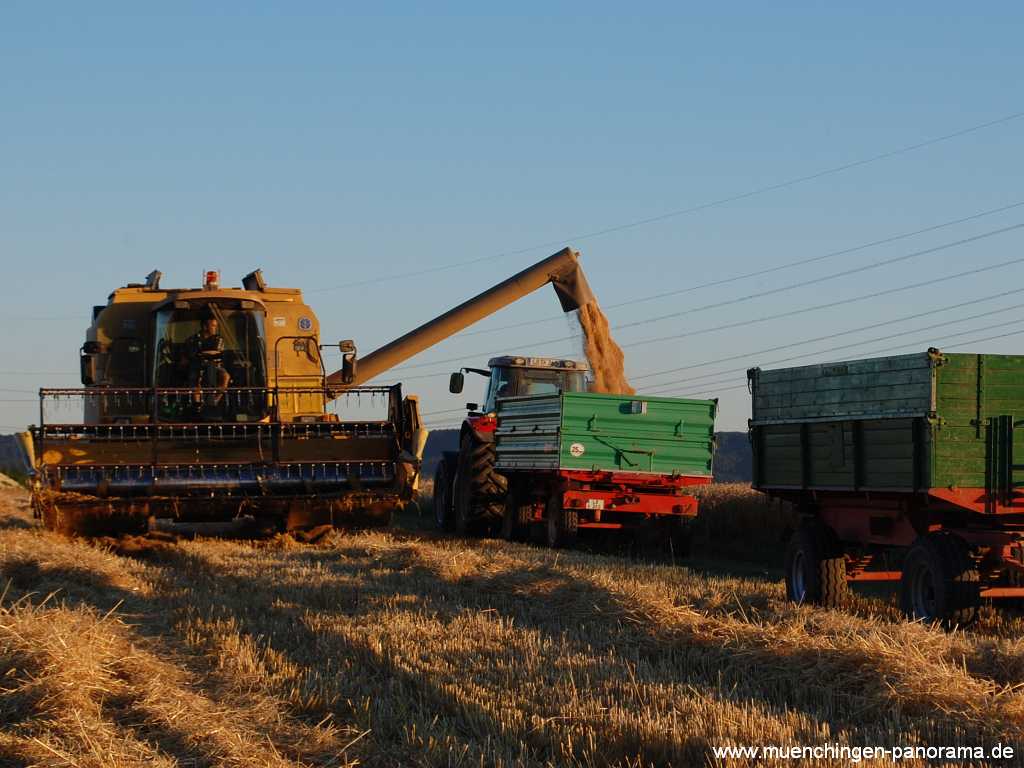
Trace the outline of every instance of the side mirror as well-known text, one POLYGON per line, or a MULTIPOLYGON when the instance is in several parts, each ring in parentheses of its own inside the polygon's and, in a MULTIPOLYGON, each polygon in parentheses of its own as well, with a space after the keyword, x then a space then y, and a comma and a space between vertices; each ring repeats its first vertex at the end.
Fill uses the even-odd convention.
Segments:
POLYGON ((479 411, 479 404, 475 403, 467 403, 466 408, 468 411, 475 412, 479 411))
POLYGON ((338 345, 342 355, 342 382, 346 384, 352 384, 355 380, 357 369, 357 356, 355 344, 352 340, 342 340, 338 345))
POLYGON ((461 372, 455 372, 451 374, 449 385, 449 391, 453 394, 459 394, 463 392, 464 386, 464 374, 461 372))

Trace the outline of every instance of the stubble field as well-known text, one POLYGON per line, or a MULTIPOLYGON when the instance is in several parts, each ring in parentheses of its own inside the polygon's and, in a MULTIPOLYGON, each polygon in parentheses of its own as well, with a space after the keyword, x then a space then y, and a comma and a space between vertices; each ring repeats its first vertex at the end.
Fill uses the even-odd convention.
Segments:
MULTIPOLYGON (((0 494, 0 582, 5 585, 0 622, 0 764, 14 766, 357 766, 682 766, 715 764, 709 747, 727 744, 978 745, 1024 742, 1024 620, 987 609, 980 624, 964 634, 904 623, 889 599, 861 598, 845 613, 789 605, 774 571, 742 578, 664 563, 487 541, 460 541, 409 531, 333 534, 313 545, 285 537, 263 542, 124 540, 86 544, 36 529, 23 491, 7 489, 0 494)), ((734 488, 707 505, 725 504, 722 519, 777 515, 782 528, 786 512, 764 506, 747 490, 734 488)), ((774 547, 770 534, 760 537, 761 548, 774 547)))

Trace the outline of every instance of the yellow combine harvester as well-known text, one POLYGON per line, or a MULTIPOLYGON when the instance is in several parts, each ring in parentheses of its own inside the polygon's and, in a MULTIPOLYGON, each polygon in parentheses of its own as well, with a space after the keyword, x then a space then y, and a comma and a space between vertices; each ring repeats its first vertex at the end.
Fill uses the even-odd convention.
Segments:
POLYGON ((351 340, 324 346, 317 317, 297 289, 269 287, 258 270, 244 277, 242 288, 221 288, 217 272, 206 273, 202 289, 164 289, 155 271, 144 282, 115 290, 106 305, 97 306, 80 355, 82 389, 40 389, 40 416, 28 442, 34 473, 33 505, 49 528, 87 535, 183 525, 213 533, 243 527, 282 531, 324 524, 387 525, 395 508, 414 496, 425 438, 416 396, 404 396, 401 385, 365 386, 390 368, 547 283, 553 283, 565 312, 593 300, 574 251, 566 248, 359 360, 351 340), (332 345, 341 353, 342 369, 328 374, 322 352, 332 345))

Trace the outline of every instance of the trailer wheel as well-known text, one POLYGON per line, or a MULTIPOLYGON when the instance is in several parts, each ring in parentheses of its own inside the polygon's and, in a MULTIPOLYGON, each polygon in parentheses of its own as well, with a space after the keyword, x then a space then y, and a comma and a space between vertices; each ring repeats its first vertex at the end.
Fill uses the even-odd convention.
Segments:
POLYGON ((507 541, 523 542, 529 540, 530 528, 533 518, 532 504, 524 503, 519 494, 511 485, 506 496, 502 524, 502 538, 507 541))
POLYGON ((436 527, 440 530, 451 531, 454 527, 453 501, 454 467, 450 456, 445 455, 439 463, 435 472, 434 481, 433 510, 436 527))
POLYGON ((578 532, 578 513, 576 509, 563 507, 563 498, 561 492, 555 491, 549 496, 545 510, 546 536, 546 542, 549 547, 570 547, 575 544, 578 532))
POLYGON ((494 470, 495 454, 494 445, 480 440, 468 432, 463 438, 460 449, 453 493, 454 523, 455 530, 459 535, 484 534, 494 531, 500 523, 504 505, 504 497, 507 491, 507 479, 494 470))
POLYGON ((820 605, 826 607, 839 607, 845 602, 848 592, 846 578, 846 564, 840 547, 831 530, 819 522, 802 524, 791 539, 785 555, 785 570, 787 597, 793 602, 820 605))
POLYGON ((565 508, 563 511, 563 534, 566 546, 573 547, 576 543, 578 535, 579 518, 579 514, 577 510, 573 508, 565 508))
POLYGON ((899 593, 901 610, 910 618, 928 622, 937 621, 948 627, 969 625, 977 619, 980 603, 980 576, 966 542, 953 534, 942 532, 928 534, 918 539, 909 550, 904 561, 899 593))

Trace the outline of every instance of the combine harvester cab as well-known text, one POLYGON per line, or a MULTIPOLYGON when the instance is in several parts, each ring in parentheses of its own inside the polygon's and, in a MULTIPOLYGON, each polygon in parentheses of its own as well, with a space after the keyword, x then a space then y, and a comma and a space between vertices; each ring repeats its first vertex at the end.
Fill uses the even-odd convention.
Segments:
MULTIPOLYGON (((219 533, 243 523, 271 529, 288 529, 323 524, 384 525, 397 505, 413 496, 423 439, 416 398, 402 396, 401 386, 375 387, 328 386, 317 319, 297 289, 267 287, 258 271, 245 277, 244 288, 219 288, 217 273, 207 273, 203 289, 161 290, 157 272, 141 283, 115 290, 106 306, 97 306, 80 355, 83 389, 41 389, 39 423, 31 432, 35 468, 34 509, 49 528, 84 535, 143 530, 152 517, 219 533), (197 335, 212 318, 222 342, 222 353, 207 360, 196 360, 197 335)), ((354 379, 355 349, 350 341, 337 345, 344 361, 341 379, 354 379)))

